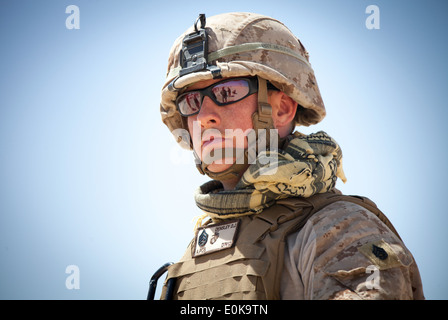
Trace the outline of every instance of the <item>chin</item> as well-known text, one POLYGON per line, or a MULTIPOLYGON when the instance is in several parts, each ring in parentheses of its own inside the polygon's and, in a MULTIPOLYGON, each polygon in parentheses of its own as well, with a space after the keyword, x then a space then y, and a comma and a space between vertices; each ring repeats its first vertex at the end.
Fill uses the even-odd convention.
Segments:
POLYGON ((218 173, 222 172, 226 170, 232 166, 232 164, 218 164, 212 163, 207 167, 208 169, 209 170, 214 173, 218 173))

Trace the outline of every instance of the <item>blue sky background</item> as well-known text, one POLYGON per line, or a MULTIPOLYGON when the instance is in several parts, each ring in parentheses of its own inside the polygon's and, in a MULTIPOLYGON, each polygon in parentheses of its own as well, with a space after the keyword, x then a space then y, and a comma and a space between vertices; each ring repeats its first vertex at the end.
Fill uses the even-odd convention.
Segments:
POLYGON ((208 16, 231 11, 251 11, 271 16, 285 23, 307 48, 327 110, 327 118, 319 125, 299 129, 306 133, 324 130, 338 141, 344 153, 344 168, 349 182, 337 185, 344 193, 365 195, 374 200, 394 224, 419 264, 427 299, 448 299, 448 280, 445 276, 448 263, 446 191, 447 173, 447 133, 448 51, 446 38, 448 3, 444 1, 355 0, 333 1, 224 1, 189 2, 183 1, 56 1, 0 0, 0 299, 145 299, 151 274, 163 263, 179 259, 193 235, 193 218, 201 213, 194 203, 193 191, 208 178, 199 175, 193 164, 192 156, 178 147, 159 117, 160 89, 164 80, 169 49, 176 38, 193 23, 200 12, 208 16), (80 30, 67 30, 65 8, 72 3, 80 8, 80 30), (368 30, 365 25, 367 5, 376 4, 380 10, 380 30, 368 30), (77 265, 80 271, 80 289, 70 290, 65 287, 67 265, 77 265))

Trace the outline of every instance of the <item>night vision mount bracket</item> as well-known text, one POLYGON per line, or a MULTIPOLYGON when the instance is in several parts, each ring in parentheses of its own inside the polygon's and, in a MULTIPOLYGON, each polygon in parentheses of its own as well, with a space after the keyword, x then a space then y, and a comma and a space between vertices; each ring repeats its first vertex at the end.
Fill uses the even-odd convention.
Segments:
POLYGON ((220 78, 221 74, 220 69, 214 65, 208 65, 208 42, 206 28, 205 29, 206 21, 205 14, 199 14, 199 15, 194 24, 195 31, 185 36, 182 42, 182 48, 180 54, 180 64, 182 68, 179 72, 179 78, 187 74, 204 70, 209 70, 212 74, 214 79, 220 78), (200 27, 198 30, 198 24, 200 21, 200 27))

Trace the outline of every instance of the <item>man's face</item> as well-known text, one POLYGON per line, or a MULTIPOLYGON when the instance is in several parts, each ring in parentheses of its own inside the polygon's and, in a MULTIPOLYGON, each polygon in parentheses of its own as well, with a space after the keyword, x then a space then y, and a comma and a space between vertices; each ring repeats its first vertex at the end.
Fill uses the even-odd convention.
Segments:
MULTIPOLYGON (((213 102, 214 101, 205 95, 199 112, 195 115, 188 117, 188 127, 193 143, 193 149, 202 161, 212 150, 219 151, 224 155, 223 148, 247 148, 247 139, 245 134, 249 129, 253 129, 252 114, 257 110, 257 94, 253 94, 237 102, 223 106, 219 106, 213 102)), ((221 172, 227 169, 234 163, 235 158, 224 158, 211 162, 207 169, 213 172, 221 172)), ((187 89, 190 91, 205 88, 215 83, 223 81, 223 79, 198 82, 187 89)))

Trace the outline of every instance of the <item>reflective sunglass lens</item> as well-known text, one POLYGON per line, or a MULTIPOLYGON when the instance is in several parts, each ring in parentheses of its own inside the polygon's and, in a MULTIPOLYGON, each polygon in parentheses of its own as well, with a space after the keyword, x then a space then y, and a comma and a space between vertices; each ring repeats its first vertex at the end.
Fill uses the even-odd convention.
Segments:
POLYGON ((201 96, 200 92, 192 92, 184 95, 178 100, 178 104, 180 112, 184 115, 190 115, 195 113, 200 110, 201 102, 201 96))
POLYGON ((217 102, 222 103, 231 103, 239 100, 245 97, 249 92, 249 84, 244 80, 235 80, 233 81, 229 81, 219 84, 212 88, 212 91, 217 102))

